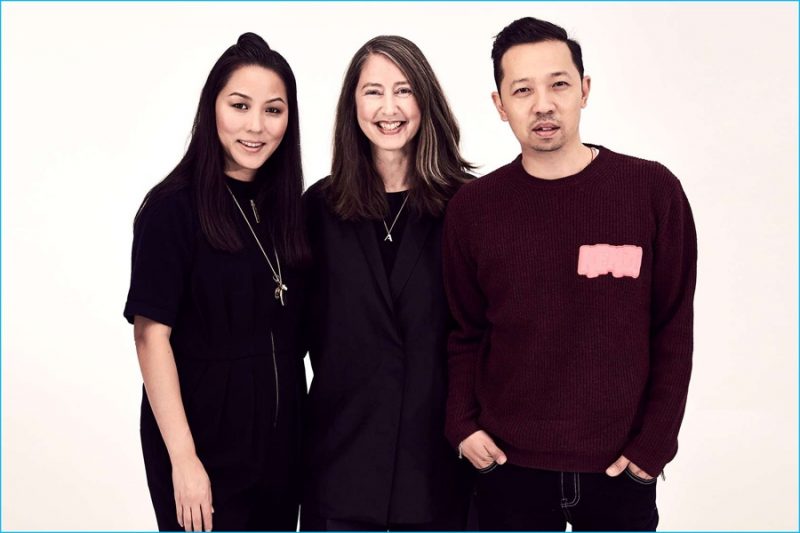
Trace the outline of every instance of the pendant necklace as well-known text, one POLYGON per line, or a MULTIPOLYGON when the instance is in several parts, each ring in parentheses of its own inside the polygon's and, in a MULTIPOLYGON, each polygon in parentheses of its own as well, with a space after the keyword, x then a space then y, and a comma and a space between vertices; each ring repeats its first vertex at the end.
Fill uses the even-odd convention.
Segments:
POLYGON ((274 246, 274 251, 277 268, 276 270, 269 258, 253 228, 246 216, 241 206, 230 188, 225 184, 238 209, 251 232, 272 273, 272 278, 276 285, 274 293, 275 299, 280 300, 281 306, 285 306, 284 296, 284 292, 288 291, 288 287, 284 284, 282 277, 281 268, 277 252, 274 246))
POLYGON ((392 235, 391 237, 391 232, 396 224, 402 211, 405 206, 408 199, 408 194, 406 194, 401 206, 396 215, 391 225, 387 226, 385 219, 382 220, 386 233, 386 237, 382 240, 386 241, 393 242, 392 235))

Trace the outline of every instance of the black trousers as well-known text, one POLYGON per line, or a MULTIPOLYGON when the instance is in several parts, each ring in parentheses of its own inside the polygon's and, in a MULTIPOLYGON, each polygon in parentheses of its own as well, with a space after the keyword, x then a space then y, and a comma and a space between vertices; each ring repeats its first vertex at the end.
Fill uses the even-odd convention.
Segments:
POLYGON ((467 523, 467 509, 463 509, 462 513, 439 517, 433 522, 410 524, 380 524, 348 520, 327 518, 319 515, 317 511, 303 507, 301 510, 300 531, 463 531, 467 523))
POLYGON ((610 477, 603 473, 558 472, 518 467, 507 463, 479 476, 477 483, 477 501, 479 528, 483 530, 506 531, 564 531, 568 521, 574 531, 655 531, 659 519, 656 503, 656 478, 646 481, 636 477, 628 470, 616 477, 610 477))

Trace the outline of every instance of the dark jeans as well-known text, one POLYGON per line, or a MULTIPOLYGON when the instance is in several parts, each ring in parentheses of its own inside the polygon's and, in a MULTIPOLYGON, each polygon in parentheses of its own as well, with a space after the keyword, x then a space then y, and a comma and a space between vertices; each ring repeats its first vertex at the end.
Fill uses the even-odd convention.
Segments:
POLYGON ((610 477, 603 473, 582 473, 549 471, 526 468, 506 464, 479 476, 477 483, 477 501, 479 525, 481 530, 492 530, 565 531, 567 521, 572 525, 573 531, 655 531, 659 519, 656 504, 656 478, 646 481, 636 477, 628 470, 616 477, 610 477))

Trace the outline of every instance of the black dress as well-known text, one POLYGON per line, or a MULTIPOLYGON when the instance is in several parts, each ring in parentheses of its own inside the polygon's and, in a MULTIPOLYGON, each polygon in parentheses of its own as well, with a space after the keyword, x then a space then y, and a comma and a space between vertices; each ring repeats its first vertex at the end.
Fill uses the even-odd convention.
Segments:
MULTIPOLYGON (((387 241, 382 221, 341 221, 328 207, 323 189, 327 180, 320 181, 306 192, 305 199, 314 264, 309 298, 310 356, 314 373, 307 404, 305 481, 301 523, 302 530, 363 529, 464 529, 470 493, 471 469, 466 461, 460 462, 443 435, 446 392, 446 342, 450 317, 443 289, 441 262, 442 219, 417 215, 406 205, 392 232, 392 241, 387 241)), ((388 195, 391 214, 386 223, 390 226, 405 195, 388 195)))
MULTIPOLYGON (((281 263, 287 290, 285 308, 274 297, 275 284, 268 266, 238 210, 234 211, 245 248, 239 253, 218 252, 209 245, 200 228, 189 187, 145 203, 134 229, 131 284, 124 315, 131 323, 137 314, 172 327, 170 341, 176 362, 183 404, 199 457, 210 478, 214 510, 214 530, 295 530, 299 489, 297 479, 300 404, 306 391, 299 336, 299 312, 302 307, 302 277, 281 263)), ((178 530, 169 457, 145 393, 143 395, 141 414, 141 438, 148 483, 160 530, 178 530)), ((256 223, 250 200, 255 199, 258 184, 226 179, 275 264, 266 220, 256 223)))

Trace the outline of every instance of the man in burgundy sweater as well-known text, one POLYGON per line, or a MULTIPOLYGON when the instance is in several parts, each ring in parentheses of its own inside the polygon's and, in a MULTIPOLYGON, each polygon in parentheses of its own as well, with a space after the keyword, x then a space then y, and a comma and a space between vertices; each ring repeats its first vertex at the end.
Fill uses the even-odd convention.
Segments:
POLYGON ((521 157, 460 189, 449 205, 445 222, 444 265, 447 294, 457 325, 449 340, 449 387, 446 434, 453 446, 483 473, 478 482, 478 513, 481 530, 564 530, 569 520, 574 530, 653 530, 659 521, 655 498, 656 478, 675 455, 691 371, 696 253, 696 235, 689 204, 677 178, 661 164, 619 154, 602 146, 581 143, 578 120, 590 92, 590 77, 584 76, 580 46, 557 25, 525 17, 510 24, 496 38, 492 52, 497 90, 492 97, 502 120, 508 121, 521 146, 521 157))

